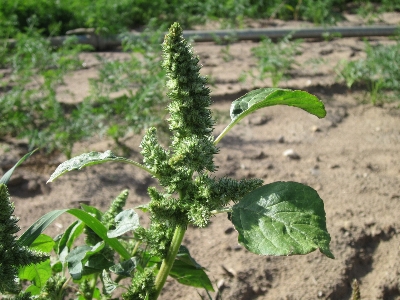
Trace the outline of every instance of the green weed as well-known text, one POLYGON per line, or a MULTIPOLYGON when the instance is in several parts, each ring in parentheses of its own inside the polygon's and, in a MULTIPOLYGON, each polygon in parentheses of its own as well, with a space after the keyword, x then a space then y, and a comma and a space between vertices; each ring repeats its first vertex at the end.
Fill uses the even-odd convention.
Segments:
POLYGON ((81 128, 88 128, 91 114, 86 115, 85 103, 74 107, 66 107, 57 100, 56 89, 63 84, 64 76, 74 70, 81 68, 81 62, 78 57, 78 53, 82 50, 82 46, 77 45, 75 38, 67 39, 60 49, 53 49, 49 42, 38 33, 35 29, 31 28, 29 34, 18 33, 15 47, 11 49, 6 46, 2 49, 4 54, 3 65, 8 71, 1 81, 1 86, 4 92, 0 96, 0 135, 27 139, 30 148, 40 146, 48 150, 61 149, 69 156, 74 143, 87 134, 81 128), (84 125, 81 120, 86 120, 84 125))
MULTIPOLYGON (((295 59, 295 55, 301 54, 299 47, 302 41, 298 39, 294 41, 290 41, 291 37, 290 34, 279 41, 275 43, 271 39, 267 38, 262 41, 259 46, 252 48, 252 53, 257 62, 257 71, 251 71, 248 73, 254 80, 264 80, 267 78, 271 78, 273 87, 277 87, 282 79, 287 78, 289 70, 296 64, 295 59)), ((242 75, 240 80, 245 81, 248 74, 242 75)))
POLYGON ((300 108, 320 118, 326 115, 323 103, 314 96, 305 92, 271 88, 254 90, 234 101, 230 108, 231 123, 215 138, 213 134, 214 123, 210 109, 211 99, 206 79, 200 75, 199 59, 193 53, 191 46, 183 39, 181 26, 174 22, 165 38, 163 45, 163 66, 167 79, 165 86, 170 102, 167 108, 169 115, 168 121, 171 137, 168 148, 161 147, 154 127, 147 129, 140 145, 143 163, 117 156, 110 151, 84 153, 61 164, 50 177, 49 183, 68 172, 92 165, 110 162, 127 163, 140 169, 158 180, 158 186, 148 187, 149 203, 135 208, 150 215, 150 225, 146 228, 141 225, 139 215, 132 209, 124 209, 128 194, 126 190, 113 200, 107 211, 103 212, 94 207, 82 204, 82 209, 62 209, 49 212, 37 221, 17 239, 13 234, 18 231, 9 194, 6 186, 14 169, 32 153, 28 154, 0 179, 0 201, 3 223, 13 229, 11 233, 3 230, 5 239, 0 239, 0 293, 19 296, 14 299, 47 299, 62 300, 68 288, 73 288, 79 300, 94 299, 110 299, 117 288, 124 288, 122 298, 126 300, 157 300, 169 275, 180 283, 212 292, 214 288, 203 267, 191 256, 188 248, 181 244, 189 225, 203 228, 208 225, 212 216, 222 213, 227 215, 239 234, 238 239, 249 251, 259 255, 285 255, 306 254, 318 249, 329 258, 334 258, 329 247, 331 237, 326 228, 326 220, 323 202, 316 191, 310 187, 296 182, 277 182, 264 185, 261 179, 247 179, 237 180, 225 177, 217 178, 214 173, 218 168, 213 161, 219 150, 218 143, 241 120, 259 109, 275 105, 286 105, 300 108), (68 213, 78 218, 60 235, 53 238, 42 233, 50 223, 63 213, 68 213), (78 237, 82 235, 86 236, 83 243, 78 237), (48 253, 54 251, 51 262, 48 253), (102 283, 102 290, 98 289, 100 279, 102 283))
POLYGON ((358 84, 365 85, 368 89, 371 101, 374 104, 378 104, 384 101, 389 101, 394 97, 391 97, 387 94, 381 92, 386 91, 393 91, 396 98, 400 95, 400 63, 398 59, 400 56, 400 41, 393 45, 382 45, 372 46, 366 41, 365 48, 367 56, 366 58, 353 61, 348 61, 344 60, 339 63, 336 68, 338 79, 345 82, 348 88, 352 88, 353 84, 358 84))
POLYGON ((120 144, 120 139, 131 131, 137 133, 146 128, 160 125, 166 113, 162 108, 168 100, 163 89, 165 73, 161 67, 161 47, 160 42, 165 28, 162 27, 153 32, 149 27, 139 39, 126 34, 123 38, 123 50, 130 53, 129 59, 121 61, 107 61, 99 57, 101 64, 98 78, 90 80, 91 92, 87 100, 93 105, 93 114, 98 116, 99 129, 120 144), (120 95, 113 98, 113 94, 120 95))
POLYGON ((370 7, 374 7, 379 12, 400 10, 400 0, 363 1, 359 0, 354 1, 336 0, 263 0, 259 1, 249 0, 234 1, 230 0, 216 1, 208 0, 202 1, 180 0, 163 1, 159 0, 150 1, 142 0, 123 0, 111 2, 106 0, 93 1, 89 0, 66 0, 60 1, 38 0, 2 0, 0 4, 0 19, 14 22, 16 31, 25 32, 25 28, 29 26, 29 21, 34 15, 38 22, 38 27, 43 29, 44 36, 62 34, 69 30, 79 28, 95 28, 97 33, 108 34, 116 34, 137 27, 147 25, 151 19, 156 19, 158 25, 170 24, 174 21, 179 21, 185 29, 210 20, 218 19, 223 27, 234 27, 239 28, 243 27, 245 20, 249 18, 256 19, 276 18, 286 20, 292 19, 309 21, 319 24, 332 24, 341 18, 342 12, 346 11, 363 13, 367 11, 371 11, 370 7))

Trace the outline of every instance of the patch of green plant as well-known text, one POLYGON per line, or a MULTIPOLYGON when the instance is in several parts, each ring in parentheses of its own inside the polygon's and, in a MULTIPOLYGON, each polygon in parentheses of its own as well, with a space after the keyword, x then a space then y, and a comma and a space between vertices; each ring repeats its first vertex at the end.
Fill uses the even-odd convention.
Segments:
POLYGON ((301 6, 300 4, 299 12, 302 17, 302 19, 310 21, 316 24, 333 24, 337 22, 340 18, 340 12, 336 9, 335 5, 334 0, 303 0, 301 6))
POLYGON ((233 56, 230 52, 230 45, 238 40, 237 34, 233 33, 227 35, 226 36, 220 37, 216 35, 213 36, 214 42, 219 45, 224 45, 224 46, 220 51, 220 52, 222 55, 223 60, 226 62, 233 60, 233 56))
POLYGON ((166 112, 162 108, 167 99, 163 88, 165 73, 161 67, 161 48, 160 43, 165 27, 161 27, 153 33, 149 27, 139 38, 134 38, 130 35, 123 36, 123 50, 130 53, 129 59, 122 61, 109 61, 99 58, 101 64, 98 77, 91 80, 91 93, 83 102, 75 104, 59 103, 56 90, 63 85, 64 77, 72 71, 81 68, 82 63, 77 55, 86 47, 77 45, 74 37, 69 38, 60 48, 54 48, 32 26, 30 34, 18 33, 14 49, 4 45, 3 66, 9 70, 1 80, 0 109, 0 134, 27 140, 30 149, 39 147, 48 151, 60 150, 70 159, 75 143, 96 134, 104 134, 114 139, 117 144, 122 146, 121 139, 131 131, 138 132, 148 127, 161 125, 166 112))
POLYGON ((208 20, 218 20, 223 28, 243 28, 246 19, 270 19, 275 18, 285 20, 305 20, 320 24, 332 24, 341 18, 342 12, 371 12, 372 6, 376 12, 394 11, 400 9, 400 0, 363 1, 359 0, 354 1, 338 0, 288 0, 284 1, 278 0, 239 0, 235 1, 229 0, 218 1, 206 0, 202 1, 182 0, 163 1, 159 0, 150 1, 142 0, 121 0, 112 2, 104 0, 93 1, 87 0, 64 0, 60 1, 40 0, 2 0, 0 4, 0 20, 13 21, 17 31, 26 33, 25 28, 29 27, 29 21, 32 17, 37 19, 39 28, 43 29, 44 36, 53 35, 63 35, 68 30, 79 28, 95 28, 97 33, 106 34, 116 34, 134 28, 147 25, 151 19, 157 19, 157 25, 170 24, 174 21, 179 21, 185 29, 204 23, 208 20))
POLYGON ((66 40, 62 46, 56 49, 51 46, 48 40, 42 37, 39 32, 32 27, 29 33, 18 33, 15 45, 12 49, 6 45, 2 48, 4 54, 2 62, 7 71, 1 80, 0 109, 0 136, 11 136, 26 139, 31 149, 35 147, 42 147, 50 151, 56 149, 62 149, 66 155, 70 156, 73 144, 89 134, 81 128, 90 128, 91 116, 85 102, 76 106, 62 104, 57 99, 56 91, 63 83, 64 78, 69 72, 81 68, 82 63, 77 55, 86 47, 77 44, 77 40, 73 37, 66 40))
MULTIPOLYGON (((183 39, 181 27, 176 23, 171 26, 163 44, 163 66, 167 77, 169 124, 171 138, 168 148, 161 147, 154 127, 147 129, 140 145, 143 158, 141 163, 117 156, 110 151, 84 153, 59 165, 50 178, 49 183, 68 172, 89 166, 109 162, 125 163, 139 168, 158 180, 158 186, 148 188, 149 202, 135 208, 149 214, 151 223, 147 228, 141 227, 138 216, 132 208, 123 210, 128 194, 125 190, 114 200, 107 212, 102 212, 94 207, 82 204, 82 209, 61 209, 47 213, 33 224, 18 240, 21 245, 44 251, 52 248, 57 253, 51 264, 41 265, 38 273, 21 268, 18 277, 31 283, 28 291, 37 299, 63 299, 64 290, 73 285, 79 299, 110 299, 117 288, 124 288, 122 298, 133 300, 144 299, 153 300, 158 298, 169 275, 182 284, 213 291, 213 286, 204 269, 190 254, 189 249, 181 244, 189 225, 204 228, 215 214, 226 213, 239 233, 238 241, 250 251, 260 255, 286 255, 305 254, 318 249, 329 258, 334 258, 329 248, 330 236, 326 228, 326 220, 323 201, 315 190, 308 186, 294 182, 275 182, 264 185, 261 179, 247 179, 217 178, 214 173, 218 167, 214 162, 214 156, 219 153, 218 143, 238 122, 259 109, 275 105, 286 105, 300 108, 320 118, 326 115, 323 103, 314 96, 302 91, 268 88, 255 90, 232 102, 230 111, 231 123, 215 138, 213 134, 214 122, 209 107, 211 103, 210 92, 206 86, 207 80, 200 75, 199 59, 193 53, 191 46, 183 39), (68 213, 78 218, 62 234, 53 239, 42 234, 48 225, 63 213, 68 213), (86 238, 84 244, 76 245, 78 238, 83 233, 86 238), (130 279, 130 284, 123 284, 124 277, 130 279), (102 282, 102 289, 98 289, 99 278, 102 282)), ((32 268, 39 270, 36 263, 32 268)))
POLYGON ((400 63, 398 59, 400 52, 400 41, 393 45, 383 45, 371 46, 367 41, 365 44, 365 51, 367 55, 365 59, 361 59, 353 61, 342 60, 336 67, 336 71, 338 75, 338 79, 345 82, 348 88, 351 88, 355 84, 363 85, 367 87, 372 104, 378 104, 384 101, 388 101, 399 96, 400 94, 400 63), (381 92, 394 92, 394 97, 392 97, 387 93, 383 93, 381 92))
POLYGON ((245 81, 248 75, 254 79, 252 80, 265 80, 266 78, 270 78, 272 82, 272 87, 277 87, 280 81, 288 77, 288 72, 296 63, 295 56, 301 54, 300 49, 299 50, 302 40, 298 39, 291 42, 291 35, 289 35, 276 42, 275 42, 268 38, 262 40, 259 46, 252 48, 252 54, 256 60, 256 69, 250 71, 246 74, 241 74, 241 81, 245 81))
POLYGON ((164 90, 165 82, 165 73, 161 66, 161 47, 160 43, 165 27, 152 31, 149 26, 140 37, 134 37, 130 35, 123 36, 123 51, 130 53, 128 59, 109 61, 99 57, 101 64, 98 78, 90 80, 91 92, 87 99, 93 107, 93 114, 97 116, 96 121, 100 130, 120 144, 120 139, 131 131, 137 133, 146 128, 160 125, 166 113, 164 108, 167 98, 164 90))

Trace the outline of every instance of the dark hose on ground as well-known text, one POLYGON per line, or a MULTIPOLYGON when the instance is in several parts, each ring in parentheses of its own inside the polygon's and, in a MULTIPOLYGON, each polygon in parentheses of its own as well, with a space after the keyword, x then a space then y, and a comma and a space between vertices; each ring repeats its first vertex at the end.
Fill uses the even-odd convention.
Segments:
MULTIPOLYGON (((266 37, 273 39, 278 39, 286 36, 290 34, 293 39, 300 38, 305 38, 322 39, 328 37, 359 37, 382 36, 392 36, 400 33, 399 26, 363 26, 361 27, 329 27, 325 28, 321 27, 315 28, 263 28, 253 29, 231 30, 214 30, 210 31, 206 30, 186 30, 182 33, 186 39, 191 39, 197 42, 207 42, 219 40, 248 40, 259 41, 266 37)), ((105 37, 97 35, 92 31, 85 34, 75 33, 79 43, 91 45, 97 50, 113 49, 121 45, 121 38, 118 36, 113 36, 105 37)), ((60 46, 68 36, 50 37, 51 44, 54 46, 60 46)), ((10 40, 8 45, 12 48, 15 44, 15 40, 10 40)), ((140 36, 140 33, 131 33, 135 36, 140 36)))

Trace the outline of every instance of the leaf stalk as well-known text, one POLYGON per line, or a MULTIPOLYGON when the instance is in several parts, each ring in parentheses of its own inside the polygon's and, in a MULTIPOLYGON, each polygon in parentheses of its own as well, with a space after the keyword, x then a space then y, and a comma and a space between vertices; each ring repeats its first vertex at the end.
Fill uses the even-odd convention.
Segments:
POLYGON ((154 299, 157 299, 160 294, 163 287, 169 274, 179 250, 181 244, 184 236, 188 226, 180 224, 176 227, 168 252, 166 256, 163 260, 159 271, 156 277, 155 282, 155 287, 156 291, 155 294, 154 299))

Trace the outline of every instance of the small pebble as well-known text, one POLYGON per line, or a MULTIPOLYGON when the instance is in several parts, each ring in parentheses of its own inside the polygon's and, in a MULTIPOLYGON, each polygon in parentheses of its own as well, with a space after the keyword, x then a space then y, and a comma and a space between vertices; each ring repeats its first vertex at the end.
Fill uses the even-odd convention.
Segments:
POLYGON ((311 131, 314 132, 321 132, 321 129, 317 126, 315 125, 311 127, 311 131))
POLYGON ((258 159, 263 159, 268 157, 268 155, 267 155, 262 151, 261 151, 253 158, 258 159))
POLYGON ((300 159, 300 157, 298 153, 297 153, 292 149, 288 149, 283 152, 283 156, 288 157, 291 159, 300 159))
POLYGON ((230 233, 234 232, 234 228, 232 227, 227 228, 224 232, 226 234, 232 234, 230 233))
POLYGON ((224 288, 225 280, 224 279, 220 279, 219 281, 218 279, 217 286, 218 290, 220 290, 224 288))
POLYGON ((239 251, 242 250, 242 246, 241 245, 237 245, 233 247, 234 252, 235 251, 239 251))
POLYGON ((223 265, 221 265, 221 267, 224 271, 225 273, 231 277, 235 277, 237 274, 237 272, 232 268, 228 268, 223 265))

